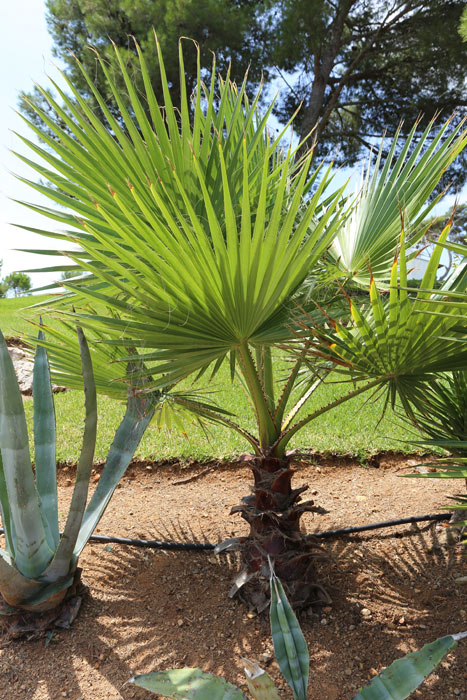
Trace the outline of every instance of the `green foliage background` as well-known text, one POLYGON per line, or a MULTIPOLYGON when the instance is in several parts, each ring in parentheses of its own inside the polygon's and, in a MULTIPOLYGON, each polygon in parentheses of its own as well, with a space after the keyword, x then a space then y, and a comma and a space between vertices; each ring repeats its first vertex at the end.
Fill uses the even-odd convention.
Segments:
MULTIPOLYGON (((160 94, 161 87, 154 44, 151 40, 152 27, 156 29, 164 54, 169 82, 175 104, 180 100, 177 45, 180 36, 193 38, 200 46, 202 67, 209 70, 214 52, 221 75, 231 65, 233 79, 240 81, 249 68, 249 92, 262 78, 270 91, 276 92, 278 83, 283 83, 275 113, 283 123, 303 103, 295 125, 302 137, 318 122, 318 156, 333 157, 338 163, 353 164, 385 133, 393 134, 400 121, 404 122, 403 133, 407 134, 415 119, 423 114, 422 129, 428 120, 441 111, 445 117, 466 104, 465 71, 467 63, 467 48, 457 30, 465 3, 461 0, 396 0, 390 7, 385 3, 362 0, 330 2, 324 0, 137 0, 47 0, 48 26, 54 42, 54 52, 66 66, 66 72, 83 95, 93 100, 72 56, 77 56, 92 76, 115 116, 117 112, 94 54, 88 46, 94 46, 107 61, 117 85, 122 86, 110 40, 118 45, 137 90, 142 86, 132 37, 136 38, 146 57, 156 94, 160 94)), ((461 157, 448 179, 459 184, 465 181, 465 160, 461 157)), ((196 73, 194 58, 186 55, 187 87, 193 87, 196 73)), ((31 114, 25 102, 22 109, 31 114)))

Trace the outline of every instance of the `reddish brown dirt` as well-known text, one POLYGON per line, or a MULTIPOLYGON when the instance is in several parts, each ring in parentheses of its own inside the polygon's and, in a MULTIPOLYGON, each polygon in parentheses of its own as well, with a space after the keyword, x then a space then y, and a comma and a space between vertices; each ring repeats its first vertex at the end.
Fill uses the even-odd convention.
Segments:
MULTIPOLYGON (((124 683, 135 673, 192 665, 221 675, 245 689, 240 656, 246 656, 266 667, 278 684, 284 698, 292 698, 273 660, 268 618, 257 618, 226 595, 237 564, 233 557, 215 557, 210 553, 167 553, 113 545, 89 544, 82 555, 83 578, 91 590, 71 631, 56 631, 54 641, 3 641, 0 648, 0 700, 123 700, 150 700, 150 693, 124 683)), ((443 530, 436 525, 387 529, 325 543, 335 562, 321 566, 321 577, 333 596, 333 604, 320 615, 306 613, 300 619, 309 647, 311 660, 309 698, 313 700, 342 700, 353 697, 360 686, 396 658, 440 636, 467 630, 467 586, 454 580, 467 572, 465 564, 456 554, 456 547, 444 545, 443 530)), ((213 542, 246 532, 246 524, 228 512, 248 492, 249 472, 245 466, 221 465, 207 472, 205 464, 183 472, 179 466, 134 465, 117 490, 97 532, 137 538, 178 539, 205 538, 213 542), (197 478, 187 483, 173 483, 198 474, 197 478)), ((329 514, 305 520, 308 531, 330 529, 437 511, 460 484, 438 480, 400 480, 407 462, 392 457, 381 460, 378 468, 342 461, 297 464, 296 484, 308 482, 315 501, 329 510, 329 514)), ((415 697, 424 700, 451 700, 467 698, 467 642, 449 656, 415 697)), ((60 473, 60 497, 64 514, 71 492, 72 469, 60 473)))

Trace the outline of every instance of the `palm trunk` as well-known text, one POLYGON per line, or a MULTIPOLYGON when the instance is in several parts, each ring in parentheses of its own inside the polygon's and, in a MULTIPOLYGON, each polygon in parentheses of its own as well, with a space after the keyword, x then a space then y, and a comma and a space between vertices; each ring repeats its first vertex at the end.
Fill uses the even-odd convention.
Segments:
POLYGON ((243 499, 242 503, 232 509, 231 513, 239 513, 250 525, 250 535, 242 540, 241 547, 244 569, 240 577, 240 585, 234 586, 234 591, 241 590, 241 597, 260 613, 269 604, 269 558, 273 562, 275 571, 286 589, 287 595, 293 606, 298 609, 320 602, 328 602, 329 598, 317 580, 315 565, 317 558, 323 558, 324 554, 316 538, 304 535, 300 527, 300 519, 304 512, 325 513, 325 509, 314 505, 313 500, 301 501, 301 495, 309 486, 292 488, 292 477, 294 473, 290 463, 291 457, 254 456, 247 462, 253 471, 254 481, 251 495, 243 499))

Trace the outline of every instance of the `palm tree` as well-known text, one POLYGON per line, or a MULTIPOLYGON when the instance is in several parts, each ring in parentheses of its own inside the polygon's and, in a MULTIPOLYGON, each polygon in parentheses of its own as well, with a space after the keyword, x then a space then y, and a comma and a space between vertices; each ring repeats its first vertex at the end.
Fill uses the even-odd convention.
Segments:
MULTIPOLYGON (((181 111, 174 110, 159 51, 164 106, 155 99, 142 53, 137 46, 146 93, 138 96, 116 49, 127 94, 120 94, 102 59, 98 59, 121 111, 121 120, 113 118, 84 68, 83 72, 109 126, 109 131, 69 82, 74 101, 55 85, 68 110, 64 111, 48 92, 43 92, 56 119, 32 104, 45 129, 28 124, 46 143, 45 148, 20 137, 49 167, 23 157, 49 184, 28 183, 62 207, 58 210, 28 204, 33 209, 73 229, 60 233, 36 229, 37 233, 59 240, 73 240, 78 248, 67 256, 86 276, 63 284, 70 292, 58 301, 61 307, 72 300, 90 339, 103 340, 123 364, 129 360, 125 348, 136 347, 146 367, 146 388, 158 389, 173 385, 188 376, 214 375, 225 361, 230 363, 232 376, 241 379, 252 403, 257 430, 255 436, 222 411, 200 406, 203 415, 238 431, 250 445, 253 491, 236 510, 250 523, 250 536, 224 546, 242 548, 246 568, 234 583, 233 592, 248 589, 248 597, 259 611, 267 605, 267 556, 274 556, 275 568, 295 606, 304 606, 323 595, 314 570, 314 557, 321 554, 315 540, 300 534, 300 518, 303 512, 321 510, 311 501, 300 501, 306 486, 293 488, 288 442, 304 425, 337 405, 382 383, 380 374, 370 375, 332 403, 298 419, 299 413, 339 358, 334 356, 309 364, 315 339, 309 334, 297 340, 297 329, 309 320, 325 329, 327 316, 314 305, 315 290, 324 282, 328 291, 337 279, 368 287, 371 275, 387 286, 399 242, 401 206, 412 225, 401 243, 413 246, 425 233, 422 223, 436 201, 426 203, 443 173, 467 142, 461 123, 448 136, 446 123, 434 137, 431 124, 416 144, 413 131, 396 159, 397 135, 383 168, 367 169, 357 197, 344 197, 345 186, 332 192, 332 172, 319 167, 308 177, 311 156, 297 157, 298 147, 282 147, 288 128, 273 139, 266 125, 272 104, 263 117, 258 110, 259 92, 250 104, 242 87, 213 76, 209 87, 201 79, 199 64, 197 86, 190 103, 184 81, 183 54, 180 49, 181 111), (292 353, 291 369, 277 392, 277 347, 292 353), (142 106, 142 99, 149 105, 150 119, 142 106), (82 309, 92 303, 97 310, 82 309)), ((64 372, 76 381, 79 374, 68 362, 64 372)), ((445 317, 443 329, 449 334, 453 324, 445 317)), ((401 249, 401 270, 407 256, 401 249)), ((48 347, 53 364, 55 348, 48 347)), ((188 407, 198 411, 196 399, 188 407)))

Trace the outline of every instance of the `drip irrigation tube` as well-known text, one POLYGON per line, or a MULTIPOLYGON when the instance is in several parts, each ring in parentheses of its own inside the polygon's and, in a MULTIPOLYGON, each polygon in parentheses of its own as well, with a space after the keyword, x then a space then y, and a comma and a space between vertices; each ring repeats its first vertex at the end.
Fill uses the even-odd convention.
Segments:
MULTIPOLYGON (((145 548, 165 550, 178 550, 193 551, 212 550, 217 546, 211 543, 167 542, 152 540, 145 540, 99 535, 92 535, 88 540, 98 543, 113 543, 145 548)), ((400 525, 429 521, 441 521, 450 519, 451 514, 446 513, 444 514, 436 514, 421 516, 416 516, 366 525, 326 531, 315 533, 311 533, 309 537, 324 538, 329 538, 334 537, 400 525)), ((0 534, 4 534, 4 530, 0 528, 0 534)))
POLYGON ((439 521, 448 520, 452 517, 450 513, 444 514, 436 514, 421 516, 414 516, 405 518, 366 525, 326 531, 315 533, 309 536, 321 538, 331 537, 367 531, 389 527, 397 525, 406 524, 428 521, 439 521))

